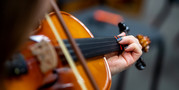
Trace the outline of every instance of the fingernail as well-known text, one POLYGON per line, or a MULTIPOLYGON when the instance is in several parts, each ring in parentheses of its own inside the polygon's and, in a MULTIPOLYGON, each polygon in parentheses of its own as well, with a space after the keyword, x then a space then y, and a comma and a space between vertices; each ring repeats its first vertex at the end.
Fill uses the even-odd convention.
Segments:
POLYGON ((122 37, 121 37, 116 40, 119 42, 122 40, 122 37))

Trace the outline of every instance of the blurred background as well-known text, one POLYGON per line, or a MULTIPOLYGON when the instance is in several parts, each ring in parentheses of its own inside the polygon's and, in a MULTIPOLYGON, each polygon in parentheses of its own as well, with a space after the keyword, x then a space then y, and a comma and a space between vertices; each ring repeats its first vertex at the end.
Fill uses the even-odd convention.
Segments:
POLYGON ((72 14, 84 23, 88 29, 92 32, 95 37, 100 37, 113 36, 119 34, 119 28, 116 26, 118 22, 123 22, 129 26, 130 30, 129 34, 135 35, 140 34, 146 35, 150 37, 151 41, 150 51, 142 56, 147 66, 144 70, 140 71, 136 69, 134 65, 132 67, 125 71, 112 77, 112 83, 111 90, 179 90, 179 31, 179 0, 57 0, 60 8, 62 10, 72 14), (98 11, 105 12, 104 14, 98 11))

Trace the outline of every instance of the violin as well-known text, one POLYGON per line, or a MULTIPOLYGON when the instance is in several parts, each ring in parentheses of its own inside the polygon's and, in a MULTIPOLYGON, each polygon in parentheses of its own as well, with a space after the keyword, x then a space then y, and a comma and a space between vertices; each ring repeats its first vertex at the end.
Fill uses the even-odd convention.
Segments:
MULTIPOLYGON (((71 44, 69 42, 61 24, 58 20, 56 13, 50 13, 49 15, 55 26, 59 35, 61 36, 65 45, 73 60, 80 75, 77 79, 74 72, 66 60, 64 53, 59 45, 58 41, 54 34, 50 25, 47 19, 42 20, 41 23, 40 28, 38 28, 34 34, 30 36, 28 41, 21 47, 19 54, 15 56, 16 60, 21 60, 23 65, 14 66, 10 76, 5 81, 5 86, 7 90, 38 90, 36 89, 43 90, 62 90, 60 89, 67 90, 73 90, 73 89, 77 90, 84 89, 79 82, 84 83, 85 87, 90 90, 94 89, 94 87, 86 74, 86 73, 79 61, 77 56, 76 56, 71 44)), ((104 55, 111 52, 117 51, 122 53, 121 45, 119 45, 114 37, 99 38, 95 38, 92 34, 83 23, 73 16, 65 12, 62 11, 60 12, 67 27, 72 36, 75 40, 78 46, 86 59, 87 65, 94 79, 97 86, 100 90, 109 90, 111 85, 111 75, 108 64, 104 55)), ((149 38, 141 35, 137 36, 138 37, 143 47, 143 49, 147 51, 149 46, 150 42, 149 38)))

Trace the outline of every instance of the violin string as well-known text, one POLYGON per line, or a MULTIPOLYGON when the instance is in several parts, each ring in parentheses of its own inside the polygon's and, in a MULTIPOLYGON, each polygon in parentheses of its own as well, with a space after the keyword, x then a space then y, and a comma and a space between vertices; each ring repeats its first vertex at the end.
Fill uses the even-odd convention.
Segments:
POLYGON ((79 48, 78 46, 77 48, 77 45, 75 41, 72 37, 64 21, 63 20, 63 19, 59 11, 60 11, 60 10, 54 0, 50 0, 50 2, 57 16, 57 18, 59 21, 65 33, 68 38, 68 39, 71 44, 73 49, 74 49, 75 53, 78 58, 78 59, 82 66, 84 71, 85 71, 85 73, 87 76, 91 84, 95 90, 99 90, 99 89, 95 80, 90 72, 90 70, 89 70, 84 57, 82 54, 82 53, 79 48))
POLYGON ((59 44, 59 48, 60 46, 62 50, 64 55, 65 55, 66 58, 69 64, 69 65, 74 73, 75 77, 77 78, 78 82, 80 85, 82 89, 83 90, 87 90, 87 89, 82 78, 81 78, 79 73, 75 65, 74 61, 73 61, 71 56, 68 51, 63 41, 58 33, 56 28, 53 23, 48 14, 45 15, 45 16, 47 20, 47 21, 49 24, 57 40, 59 44))

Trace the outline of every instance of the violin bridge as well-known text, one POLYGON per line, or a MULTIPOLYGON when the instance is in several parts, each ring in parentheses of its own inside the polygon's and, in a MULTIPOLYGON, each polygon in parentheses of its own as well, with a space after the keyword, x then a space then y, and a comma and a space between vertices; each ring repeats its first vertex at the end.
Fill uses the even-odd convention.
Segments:
POLYGON ((38 43, 37 43, 30 47, 30 49, 32 52, 37 58, 40 63, 40 68, 43 73, 46 73, 48 71, 53 69, 53 68, 57 67, 57 61, 58 63, 57 55, 54 48, 53 49, 53 45, 48 41, 42 40, 38 43))

